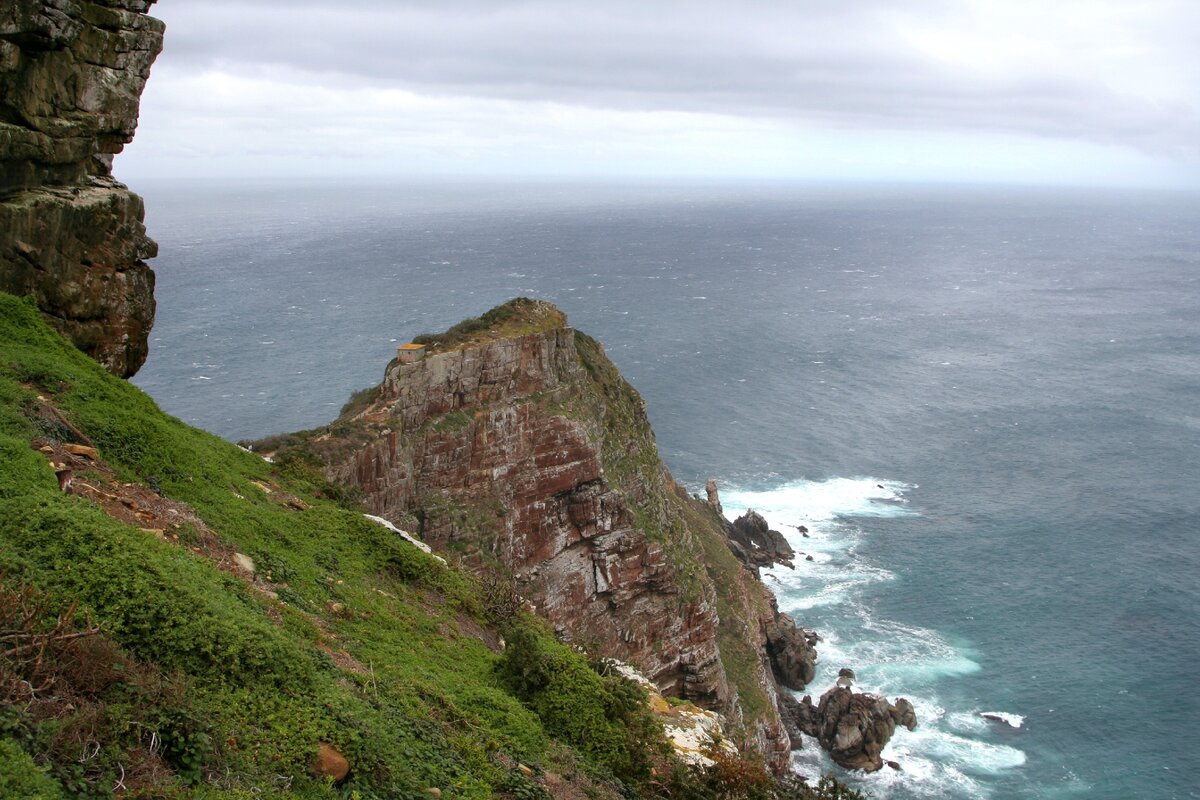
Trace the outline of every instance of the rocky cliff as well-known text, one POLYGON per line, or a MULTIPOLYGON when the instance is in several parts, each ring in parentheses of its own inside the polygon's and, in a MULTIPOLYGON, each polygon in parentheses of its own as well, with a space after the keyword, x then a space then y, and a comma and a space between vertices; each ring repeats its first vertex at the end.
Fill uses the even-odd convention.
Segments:
POLYGON ((369 511, 415 530, 437 549, 458 555, 474 567, 510 576, 516 588, 561 634, 598 654, 633 663, 664 692, 725 713, 778 769, 786 766, 790 744, 777 710, 781 682, 800 689, 811 674, 811 641, 799 633, 752 571, 738 562, 726 539, 729 526, 711 505, 690 497, 661 463, 640 395, 622 378, 596 341, 570 328, 560 310, 541 302, 519 299, 413 349, 389 365, 381 385, 359 395, 330 428, 301 435, 302 445, 324 463, 330 477, 361 490, 369 511))
POLYGON ((111 177, 112 158, 131 140, 137 123, 139 99, 153 61, 162 48, 163 23, 145 14, 154 0, 8 0, 0 4, 0 290, 20 295, 33 294, 49 323, 116 375, 130 376, 145 362, 149 330, 154 320, 153 274, 144 261, 156 254, 156 245, 146 236, 142 200, 111 177))

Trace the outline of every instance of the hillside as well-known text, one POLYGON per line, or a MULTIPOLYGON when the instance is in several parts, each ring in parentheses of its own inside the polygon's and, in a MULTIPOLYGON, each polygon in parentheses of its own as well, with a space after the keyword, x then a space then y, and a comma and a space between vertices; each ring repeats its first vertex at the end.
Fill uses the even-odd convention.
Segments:
POLYGON ((763 767, 725 755, 709 773, 684 767, 663 739, 661 722, 689 704, 659 699, 659 716, 650 715, 644 689, 596 667, 492 585, 439 560, 356 510, 355 499, 299 456, 270 462, 163 414, 141 391, 108 373, 48 328, 31 302, 0 294, 0 701, 0 796, 341 797, 706 797, 736 769, 743 796, 770 796, 763 767))
POLYGON ((816 657, 809 639, 775 608, 773 596, 735 556, 727 542, 731 528, 714 506, 690 497, 661 462, 640 396, 620 375, 597 341, 569 327, 564 314, 546 302, 518 298, 441 334, 416 337, 427 349, 391 362, 380 385, 358 394, 330 427, 260 442, 255 447, 320 465, 330 479, 359 493, 370 512, 417 531, 439 550, 456 553, 477 571, 512 583, 563 638, 635 665, 664 691, 725 714, 743 745, 756 749, 776 770, 786 769, 791 743, 778 711, 782 685, 802 689, 816 657))

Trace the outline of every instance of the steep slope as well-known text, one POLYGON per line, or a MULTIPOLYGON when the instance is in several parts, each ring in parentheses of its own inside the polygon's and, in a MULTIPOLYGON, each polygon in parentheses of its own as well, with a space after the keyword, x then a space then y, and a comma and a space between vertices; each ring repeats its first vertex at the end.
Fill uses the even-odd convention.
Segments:
POLYGON ((437 549, 457 553, 478 569, 505 574, 560 635, 597 653, 633 663, 667 693, 692 700, 727 715, 775 769, 785 768, 791 743, 780 721, 777 674, 802 689, 795 664, 813 662, 811 644, 775 606, 773 597, 729 549, 727 524, 712 506, 690 497, 660 461, 640 395, 623 379, 595 340, 568 327, 563 313, 546 302, 518 299, 405 350, 388 366, 382 385, 359 394, 329 428, 260 443, 262 448, 309 452, 324 465, 329 478, 359 490, 371 512, 413 528, 437 549))
POLYGON ((30 303, 0 293, 0 796, 171 796, 427 798, 435 788, 445 797, 616 796, 618 789, 656 797, 650 770, 673 773, 661 734, 625 680, 596 674, 580 655, 523 615, 508 616, 505 649, 491 609, 472 581, 382 526, 333 501, 339 490, 302 462, 273 464, 163 414, 137 388, 113 377, 50 330, 30 303))
POLYGON ((144 260, 156 255, 156 245, 146 236, 142 200, 111 177, 112 158, 131 140, 137 123, 139 99, 152 63, 162 47, 163 23, 145 14, 154 0, 20 0, 0 5, 0 290, 20 295, 34 294, 49 323, 117 375, 130 376, 144 363, 155 311, 154 276, 144 260))

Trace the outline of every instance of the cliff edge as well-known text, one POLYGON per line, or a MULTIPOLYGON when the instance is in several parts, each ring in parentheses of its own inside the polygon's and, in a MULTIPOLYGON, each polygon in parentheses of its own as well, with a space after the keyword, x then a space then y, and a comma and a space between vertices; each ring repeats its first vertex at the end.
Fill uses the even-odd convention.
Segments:
POLYGON ((596 654, 633 663, 665 693, 724 713, 775 769, 785 769, 791 744, 778 713, 781 684, 802 689, 804 672, 794 665, 814 660, 811 643, 777 607, 771 594, 729 548, 729 525, 712 505, 690 497, 661 463, 641 396, 622 378, 597 341, 569 327, 563 312, 546 302, 519 298, 437 336, 425 336, 400 350, 380 385, 357 395, 331 427, 258 444, 269 449, 300 448, 319 459, 329 477, 360 492, 368 511, 414 530, 437 550, 455 554, 478 571, 501 576, 567 639, 596 654))
POLYGON ((164 23, 145 14, 154 0, 20 0, 0 4, 0 291, 33 296, 49 324, 119 377, 132 376, 145 361, 155 312, 154 275, 144 260, 156 255, 157 246, 145 235, 143 201, 111 176, 112 159, 132 138, 137 122, 139 100, 151 67, 162 46, 164 23))

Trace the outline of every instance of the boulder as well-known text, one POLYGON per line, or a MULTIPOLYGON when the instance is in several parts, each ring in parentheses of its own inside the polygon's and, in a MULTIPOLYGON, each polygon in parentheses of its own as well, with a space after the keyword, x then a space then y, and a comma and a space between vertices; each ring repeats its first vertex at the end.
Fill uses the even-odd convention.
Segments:
POLYGON ((252 557, 244 553, 236 552, 233 555, 233 560, 238 568, 252 577, 256 575, 256 565, 252 557))
POLYGON ((855 693, 846 686, 835 686, 823 694, 818 705, 813 705, 810 695, 795 704, 783 704, 789 730, 795 729, 814 737, 839 765, 851 769, 859 769, 869 772, 879 770, 884 764, 880 754, 900 724, 912 731, 918 723, 911 702, 900 697, 893 706, 885 697, 866 693, 855 693))
POLYGON ((749 568, 756 573, 759 568, 772 566, 776 564, 792 567, 795 552, 782 534, 770 529, 765 519, 752 508, 726 528, 727 543, 736 556, 749 568))
POLYGON ((791 617, 786 614, 778 614, 773 621, 764 626, 766 649, 776 680, 784 687, 795 690, 803 689, 814 677, 817 654, 815 647, 816 635, 797 627, 791 617))
POLYGON ((319 778, 329 778, 336 782, 343 780, 350 770, 350 765, 347 759, 335 748, 330 744, 321 741, 318 747, 318 753, 312 764, 312 773, 319 778))

